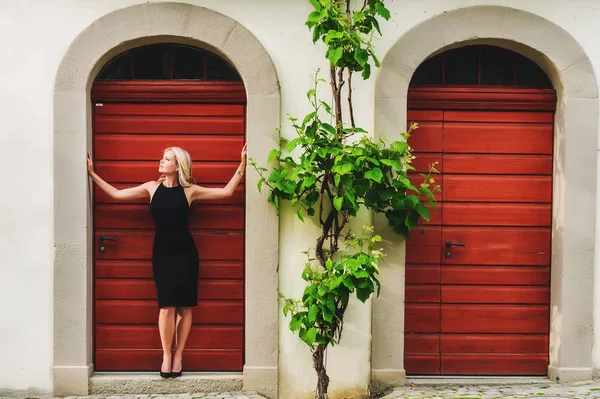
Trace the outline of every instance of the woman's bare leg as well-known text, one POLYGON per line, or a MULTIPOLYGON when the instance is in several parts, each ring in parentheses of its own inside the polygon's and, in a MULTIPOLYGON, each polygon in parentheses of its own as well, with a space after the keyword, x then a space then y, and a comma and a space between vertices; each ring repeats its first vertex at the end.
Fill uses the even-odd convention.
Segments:
POLYGON ((177 307, 177 316, 176 350, 173 359, 173 363, 172 372, 180 372, 182 368, 182 361, 183 353, 192 324, 192 307, 177 307))
POLYGON ((175 324, 176 308, 171 307, 160 308, 159 315, 159 330, 163 352, 163 362, 161 368, 161 372, 171 372, 172 354, 171 350, 172 348, 173 338, 175 331, 175 324))

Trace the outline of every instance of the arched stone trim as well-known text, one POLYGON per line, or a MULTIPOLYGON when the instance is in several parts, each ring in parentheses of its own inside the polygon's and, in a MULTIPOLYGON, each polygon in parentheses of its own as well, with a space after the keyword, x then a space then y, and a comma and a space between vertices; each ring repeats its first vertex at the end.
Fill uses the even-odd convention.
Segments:
MULTIPOLYGON (((555 120, 555 146, 553 202, 549 369, 549 377, 560 382, 592 379, 592 369, 595 233, 598 118, 598 86, 591 62, 579 43, 562 28, 536 15, 516 9, 496 6, 473 6, 449 11, 435 16, 412 28, 398 39, 385 56, 377 79, 375 91, 375 131, 389 133, 398 131, 398 126, 406 126, 407 90, 414 71, 429 55, 465 44, 490 44, 502 46, 518 52, 538 63, 550 78, 559 96, 555 120)), ((372 370, 374 382, 388 385, 399 384, 406 380, 403 362, 405 265, 404 242, 388 249, 388 257, 381 271, 382 290, 379 298, 374 301, 372 370)), ((389 230, 385 219, 375 218, 376 228, 387 239, 400 243, 389 230)))
MULTIPOLYGON (((265 160, 269 149, 279 144, 276 129, 280 123, 280 91, 276 70, 268 53, 252 33, 231 18, 205 8, 179 3, 152 3, 133 6, 112 12, 95 21, 77 36, 67 50, 57 72, 54 90, 54 226, 55 242, 54 280, 54 358, 53 369, 54 395, 88 395, 89 377, 93 374, 92 321, 92 256, 91 191, 86 172, 85 153, 91 146, 91 115, 90 88, 101 67, 116 54, 140 45, 170 41, 205 48, 225 58, 237 69, 245 84, 247 99, 247 142, 250 156, 265 160)), ((259 177, 249 169, 246 179, 246 269, 245 362, 243 376, 243 389, 259 391, 271 397, 277 394, 278 323, 277 287, 278 241, 278 220, 274 210, 254 188, 259 177)))

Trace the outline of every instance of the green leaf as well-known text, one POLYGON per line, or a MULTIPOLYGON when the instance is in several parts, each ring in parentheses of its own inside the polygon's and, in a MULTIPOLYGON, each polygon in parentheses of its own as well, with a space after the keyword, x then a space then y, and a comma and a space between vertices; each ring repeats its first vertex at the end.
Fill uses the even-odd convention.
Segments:
POLYGON ((311 305, 308 314, 308 318, 309 322, 313 323, 316 319, 316 318, 318 311, 318 307, 315 305, 311 305))
POLYGON ((332 115, 331 107, 326 102, 322 101, 320 101, 320 103, 325 109, 328 114, 332 115))
POLYGON ((322 147, 321 147, 317 149, 317 153, 321 158, 325 158, 327 155, 327 149, 322 147))
POLYGON ((385 165, 392 167, 393 167, 396 169, 400 170, 404 169, 403 168, 399 161, 388 159, 381 159, 380 162, 385 165))
POLYGON ((382 34, 379 24, 376 18, 372 16, 367 16, 366 18, 378 32, 381 37, 382 34))
POLYGON ((345 162, 336 165, 332 168, 332 172, 337 173, 340 175, 344 175, 350 172, 354 169, 354 166, 350 163, 345 162))
POLYGON ((386 20, 389 20, 391 16, 390 12, 389 11, 381 2, 377 2, 375 5, 376 10, 378 14, 386 20))
POLYGON ((323 319, 328 322, 331 323, 333 320, 333 314, 329 309, 325 308, 323 308, 323 319))
POLYGON ((362 74, 361 73, 363 80, 368 80, 371 74, 371 68, 369 63, 365 63, 363 67, 362 74))
POLYGON ((270 153, 269 152, 268 162, 271 162, 277 158, 279 158, 281 155, 281 151, 280 151, 276 149, 272 149, 270 153))
POLYGON ((375 181, 379 184, 383 178, 383 174, 380 168, 374 168, 370 170, 366 172, 365 171, 364 177, 373 181, 375 181))
POLYGON ((324 18, 327 16, 327 9, 322 9, 319 11, 314 11, 309 14, 308 19, 309 22, 319 22, 324 18))
POLYGON ((336 187, 339 187, 341 178, 341 175, 336 173, 334 176, 334 183, 336 187))
POLYGON ((314 89, 312 89, 307 92, 307 96, 308 100, 309 100, 316 95, 316 90, 314 89))
POLYGON ((304 179, 301 185, 301 188, 302 190, 306 188, 306 187, 310 187, 314 185, 316 182, 316 178, 314 175, 310 175, 304 179))
POLYGON ((343 203, 343 197, 335 196, 333 200, 333 204, 335 208, 338 212, 341 212, 341 210, 343 203))
POLYGON ((355 12, 353 16, 354 21, 355 23, 360 21, 365 18, 365 14, 362 12, 355 12))
POLYGON ((298 208, 297 213, 298 216, 301 221, 304 222, 304 219, 303 212, 302 208, 298 208))
POLYGON ((321 126, 329 133, 333 135, 337 134, 336 133, 336 128, 331 125, 327 123, 321 123, 321 126))
POLYGON ((302 322, 300 318, 295 315, 291 320, 289 324, 290 328, 291 331, 295 331, 299 330, 302 324, 302 322))
POLYGON ((344 198, 345 196, 352 205, 353 206, 357 206, 356 203, 356 197, 354 191, 355 190, 346 190, 344 193, 344 198))
POLYGON ((261 192, 262 194, 261 190, 263 183, 264 185, 265 180, 266 179, 263 178, 259 179, 259 180, 257 184, 257 188, 260 194, 261 192))
POLYGON ((398 153, 403 154, 405 153, 408 147, 408 145, 406 142, 394 141, 391 145, 391 150, 398 153))
POLYGON ((368 52, 361 48, 359 47, 355 49, 354 58, 358 63, 359 65, 364 66, 368 61, 368 52))
POLYGON ((424 220, 428 222, 430 221, 430 214, 429 209, 426 208, 422 203, 418 203, 415 208, 415 209, 424 220))
POLYGON ((339 47, 335 48, 330 48, 327 53, 328 53, 327 57, 331 63, 331 64, 336 65, 337 65, 338 61, 342 58, 343 53, 343 49, 342 47, 339 47))
POLYGON ((322 9, 322 7, 319 1, 317 0, 310 0, 310 2, 313 6, 315 9, 315 10, 320 12, 322 9))
POLYGON ((329 6, 330 2, 330 0, 320 0, 320 3, 325 7, 329 6))
POLYGON ((303 126, 305 125, 316 116, 316 112, 312 112, 305 116, 305 117, 303 121, 303 126))
POLYGON ((302 338, 304 342, 311 346, 313 345, 317 334, 317 331, 315 327, 311 327, 304 335, 302 338))
POLYGON ((295 149, 297 145, 301 140, 301 138, 297 138, 290 141, 287 146, 287 151, 290 152, 291 152, 295 149))

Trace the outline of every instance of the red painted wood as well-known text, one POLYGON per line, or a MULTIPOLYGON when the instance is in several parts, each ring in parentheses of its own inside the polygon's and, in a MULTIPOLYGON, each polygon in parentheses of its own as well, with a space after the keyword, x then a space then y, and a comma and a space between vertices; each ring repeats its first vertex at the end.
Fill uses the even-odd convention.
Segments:
POLYGON ((527 124, 477 123, 452 123, 446 122, 444 126, 444 153, 473 153, 496 154, 551 154, 553 146, 553 126, 549 124, 527 124))
POLYGON ((410 147, 419 152, 429 152, 442 153, 443 122, 419 122, 419 128, 412 133, 408 140, 408 143, 410 147))
POLYGON ((404 365, 406 370, 412 374, 423 375, 436 375, 440 373, 440 354, 405 354, 404 361, 404 365))
POLYGON ((550 228, 531 228, 477 227, 443 227, 442 242, 450 241, 464 243, 466 247, 455 247, 451 249, 453 256, 449 259, 443 258, 443 264, 468 265, 483 265, 487 264, 508 265, 550 265, 551 233, 550 228))
POLYGON ((413 110, 409 109, 407 114, 408 126, 413 122, 419 123, 425 121, 442 121, 443 119, 444 112, 440 110, 413 110))
POLYGON ((441 359, 441 373, 445 375, 530 375, 546 375, 548 364, 548 355, 499 354, 442 354, 441 359))
POLYGON ((193 136, 171 135, 167 137, 159 135, 96 134, 95 139, 95 160, 159 161, 162 157, 164 150, 174 143, 188 151, 193 158, 192 162, 207 161, 239 161, 241 150, 244 145, 244 136, 193 136))
MULTIPOLYGON (((158 373, 162 360, 163 349, 148 350, 128 349, 97 349, 95 365, 97 371, 126 371, 134 369, 142 371, 154 371, 158 373)), ((183 356, 185 360, 184 371, 190 370, 205 371, 242 371, 242 350, 214 350, 191 349, 185 351, 183 356)))
MULTIPOLYGON (((413 154, 416 158, 413 160, 411 165, 415 168, 414 172, 423 173, 429 173, 431 166, 434 166, 437 171, 441 173, 444 171, 442 153, 413 152, 413 154)), ((436 178, 440 175, 436 174, 432 174, 432 177, 436 178)))
MULTIPOLYGON (((136 230, 138 231, 126 230, 102 230, 98 229, 96 232, 96 242, 99 243, 99 236, 102 235, 118 239, 115 242, 105 241, 106 253, 99 253, 99 245, 96 246, 96 259, 113 259, 130 260, 151 259, 152 246, 154 235, 152 231, 136 230)), ((196 243, 200 260, 244 260, 244 255, 243 251, 244 245, 244 235, 243 231, 193 231, 192 234, 196 243)))
POLYGON ((133 102, 140 103, 144 102, 177 103, 204 103, 213 104, 217 103, 246 104, 245 88, 242 82, 200 82, 178 81, 145 81, 141 82, 135 81, 95 81, 91 91, 92 102, 133 102))
POLYGON ((489 289, 491 285, 537 285, 547 289, 550 281, 550 271, 549 266, 538 267, 512 266, 498 266, 494 265, 480 266, 473 265, 465 266, 449 266, 445 265, 441 269, 441 278, 442 284, 460 284, 487 285, 489 289))
POLYGON ((405 291, 405 301, 408 303, 440 303, 440 285, 436 284, 407 284, 405 291))
MULTIPOLYGON (((97 348, 102 349, 118 349, 122 348, 139 349, 161 349, 161 343, 158 329, 154 326, 133 326, 111 325, 102 325, 97 328, 98 337, 97 344, 97 348)), ((186 344, 186 348, 193 349, 210 349, 214 348, 225 349, 243 349, 243 328, 240 326, 202 326, 194 325, 191 330, 186 344)))
POLYGON ((421 229, 413 229, 410 233, 406 245, 410 247, 417 246, 437 246, 441 245, 441 238, 442 230, 440 226, 425 225, 422 232, 421 229))
MULTIPOLYGON (((194 176, 200 184, 210 187, 223 187, 233 176, 238 164, 245 131, 245 91, 242 83, 136 82, 96 82, 92 90, 92 100, 103 104, 94 104, 94 158, 98 174, 119 189, 133 186, 159 177, 158 162, 166 147, 177 145, 189 151, 194 162, 194 176)), ((107 252, 101 255, 96 244, 95 291, 95 365, 97 370, 114 371, 156 370, 155 358, 162 352, 156 324, 158 313, 150 259, 153 237, 153 225, 149 210, 150 197, 127 201, 114 201, 95 187, 95 237, 101 234, 117 238, 118 242, 106 242, 107 252)), ((199 306, 194 309, 194 326, 187 345, 190 350, 186 356, 186 370, 207 371, 241 371, 243 358, 244 286, 244 188, 242 184, 231 198, 197 203, 192 206, 190 223, 201 260, 199 271, 199 306)))
MULTIPOLYGON (((442 174, 432 176, 442 187, 440 207, 433 218, 435 225, 426 225, 424 237, 416 230, 407 242, 405 301, 405 367, 408 375, 546 375, 548 360, 549 296, 552 205, 553 141, 553 112, 523 112, 528 109, 546 109, 554 100, 552 91, 515 91, 493 88, 470 92, 467 88, 421 91, 421 97, 409 99, 409 121, 421 119, 426 133, 411 138, 416 158, 414 164, 419 172, 425 172, 432 161, 439 160, 437 168, 442 174), (452 247, 450 260, 444 257, 446 240, 465 243, 466 247, 452 247), (420 109, 426 103, 437 109, 420 109)), ((419 182, 415 173, 411 178, 415 183, 419 182)))
POLYGON ((529 333, 548 334, 549 312, 549 305, 503 305, 441 304, 441 333, 529 333))
POLYGON ((488 110, 531 110, 554 111, 556 107, 557 96, 555 91, 550 89, 529 89, 497 87, 412 87, 408 93, 408 109, 425 109, 429 110, 440 109, 446 110, 451 109, 488 110))
MULTIPOLYGON (((236 189, 234 193, 230 198, 220 199, 221 200, 199 201, 195 202, 192 206, 194 208, 215 204, 239 205, 244 203, 244 186, 242 182, 236 189)), ((150 202, 150 197, 130 200, 129 201, 117 200, 112 199, 99 188, 95 186, 94 192, 96 204, 103 204, 107 203, 118 204, 142 204, 148 206, 150 202)), ((133 187, 149 180, 135 182, 130 184, 126 183, 118 183, 112 184, 116 189, 121 189, 133 187)), ((205 187, 223 187, 223 184, 204 184, 200 184, 205 187)), ((159 176, 155 175, 153 180, 156 180, 159 176)))
MULTIPOLYGON (((152 279, 152 264, 150 261, 128 260, 98 260, 96 263, 96 278, 117 279, 128 278, 152 279)), ((198 278, 201 279, 244 279, 244 265, 242 261, 201 261, 198 278)))
POLYGON ((453 285, 443 285, 441 288, 441 301, 448 304, 452 303, 495 304, 547 304, 549 301, 550 287, 508 286, 487 286, 453 285))
POLYGON ((548 335, 523 334, 513 335, 491 334, 442 334, 440 337, 440 345, 442 353, 510 353, 533 354, 539 354, 546 355, 548 351, 548 335))
POLYGON ((447 110, 443 112, 443 120, 449 122, 487 122, 510 123, 533 123, 552 124, 554 120, 554 115, 550 112, 512 112, 494 111, 490 112, 480 111, 457 111, 447 110))
POLYGON ((526 204, 504 203, 447 203, 443 204, 444 213, 443 211, 442 223, 447 226, 458 225, 469 226, 542 226, 547 227, 551 226, 552 212, 550 204, 526 204))
MULTIPOLYGON (((152 280, 128 279, 96 279, 95 299, 156 299, 156 289, 152 280)), ((198 284, 198 299, 216 299, 239 300, 244 299, 244 288, 243 281, 239 280, 200 280, 198 284)))
MULTIPOLYGON (((159 310, 157 301, 151 300, 95 300, 96 322, 99 324, 150 325, 155 326, 158 320, 158 314, 159 310)), ((244 319, 244 305, 242 300, 200 300, 198 306, 193 308, 193 323, 201 325, 227 324, 238 325, 242 324, 244 319)))
POLYGON ((442 253, 440 245, 434 246, 419 246, 409 247, 407 242, 406 263, 415 264, 430 264, 435 263, 439 264, 441 261, 441 255, 442 253))
POLYGON ((550 203, 552 198, 552 176, 508 176, 488 175, 484 176, 470 175, 456 175, 444 174, 442 181, 443 185, 441 194, 444 201, 485 202, 535 202, 550 203))
POLYGON ((407 264, 406 267, 405 278, 407 284, 439 284, 441 281, 440 269, 441 269, 439 265, 415 265, 407 264))
MULTIPOLYGON (((100 161, 95 163, 95 170, 102 178, 111 183, 139 183, 158 179, 159 175, 158 171, 159 161, 157 160, 153 162, 137 161, 100 161)), ((233 176, 239 166, 239 162, 205 162, 194 165, 194 177, 199 184, 212 183, 223 183, 222 186, 228 182, 233 176)))
POLYGON ((163 140, 169 140, 171 135, 193 134, 198 135, 202 134, 207 135, 226 134, 230 135, 235 134, 240 135, 244 133, 244 117, 189 117, 167 116, 97 116, 95 119, 95 132, 107 134, 155 134, 168 135, 163 140))
POLYGON ((440 304, 418 304, 406 303, 405 308, 405 333, 438 333, 440 330, 440 304))
POLYGON ((245 105, 227 104, 168 104, 162 103, 156 104, 148 103, 144 104, 136 103, 107 103, 100 106, 94 106, 95 115, 149 115, 153 116, 158 114, 162 115, 177 116, 208 116, 212 117, 219 116, 234 116, 243 117, 245 113, 245 105))
POLYGON ((444 154, 443 159, 444 168, 442 173, 477 174, 508 174, 531 175, 552 175, 552 155, 500 155, 478 154, 444 154))
MULTIPOLYGON (((139 229, 143 228, 152 229, 155 227, 147 205, 98 204, 96 207, 96 228, 128 228, 139 229)), ((244 228, 244 207, 240 205, 235 206, 221 205, 198 205, 192 207, 189 223, 190 229, 212 229, 235 230, 244 228)))
POLYGON ((439 354, 440 350, 440 338, 439 334, 418 334, 410 333, 405 335, 405 344, 404 351, 411 354, 416 353, 434 353, 439 354))

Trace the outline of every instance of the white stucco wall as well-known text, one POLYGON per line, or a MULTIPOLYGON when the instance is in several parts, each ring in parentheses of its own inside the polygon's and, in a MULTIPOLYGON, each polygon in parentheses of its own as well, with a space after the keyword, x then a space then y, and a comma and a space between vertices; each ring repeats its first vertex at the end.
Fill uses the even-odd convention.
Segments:
MULTIPOLYGON (((12 360, 0 362, 0 389, 50 391, 52 387, 53 325, 53 192, 52 91, 58 66, 68 46, 78 34, 95 20, 112 11, 142 2, 119 0, 97 0, 89 1, 65 0, 14 2, 0 1, 0 146, 3 155, 0 159, 0 167, 5 177, 0 197, 0 346, 0 358, 12 360)), ((314 70, 319 67, 326 70, 322 47, 312 46, 310 33, 303 24, 311 7, 303 0, 197 0, 186 2, 215 10, 234 19, 253 33, 271 56, 280 79, 283 114, 302 115, 308 111, 305 93, 310 87, 314 70)), ((384 36, 375 43, 381 59, 399 37, 411 27, 434 15, 457 8, 481 4, 514 7, 539 15, 568 31, 584 48, 597 71, 600 67, 600 52, 596 32, 600 17, 600 4, 594 0, 498 0, 494 1, 474 0, 388 0, 393 20, 383 26, 384 36)), ((365 389, 370 377, 370 305, 353 305, 348 311, 348 317, 342 344, 329 352, 328 363, 332 389, 341 393, 365 389)), ((282 293, 299 298, 304 286, 300 276, 304 259, 303 250, 314 245, 315 225, 300 223, 291 212, 285 210, 280 220, 280 257, 279 280, 282 293)), ((305 345, 287 330, 287 320, 280 316, 280 350, 279 359, 280 393, 282 397, 310 397, 315 381, 311 358, 305 345)), ((355 102, 357 122, 370 131, 374 125, 373 110, 374 79, 366 83, 355 78, 355 102)), ((594 352, 595 367, 600 367, 600 351, 596 345, 594 352)), ((595 324, 600 320, 600 302, 595 300, 595 324)), ((294 132, 285 124, 281 134, 291 138, 294 132)), ((596 273, 596 286, 600 290, 600 273, 596 273)), ((600 345, 600 327, 594 339, 600 345)), ((85 168, 83 152, 81 167, 85 168)))

